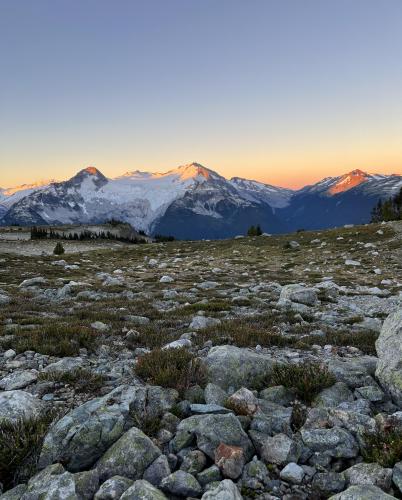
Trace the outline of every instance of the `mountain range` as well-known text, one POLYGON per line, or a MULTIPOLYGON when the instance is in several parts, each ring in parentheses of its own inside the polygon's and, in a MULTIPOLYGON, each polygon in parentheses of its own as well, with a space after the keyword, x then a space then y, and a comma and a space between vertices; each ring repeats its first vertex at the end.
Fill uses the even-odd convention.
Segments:
POLYGON ((192 163, 164 173, 154 173, 134 171, 112 179, 106 177, 94 167, 89 167, 79 172, 69 180, 61 182, 49 181, 0 190, 0 225, 53 225, 83 223, 98 223, 113 219, 129 222, 133 227, 151 234, 172 235, 181 239, 224 238, 244 233, 251 224, 260 224, 264 232, 278 233, 304 229, 320 229, 343 225, 369 222, 371 210, 379 198, 387 198, 397 192, 402 186, 402 175, 369 174, 357 169, 338 177, 330 177, 298 190, 293 190, 237 177, 228 180, 215 172, 197 163, 192 163))

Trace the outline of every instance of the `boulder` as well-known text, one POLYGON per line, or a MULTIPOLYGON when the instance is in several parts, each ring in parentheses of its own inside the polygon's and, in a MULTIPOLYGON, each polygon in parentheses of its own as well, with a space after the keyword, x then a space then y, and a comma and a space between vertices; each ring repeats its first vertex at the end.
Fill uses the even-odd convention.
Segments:
POLYGON ((315 289, 305 287, 299 284, 290 284, 282 287, 279 301, 287 300, 301 304, 309 306, 314 306, 318 302, 317 293, 315 289))
POLYGON ((0 389, 7 391, 15 390, 24 388, 29 385, 33 383, 37 380, 38 376, 38 370, 27 370, 20 372, 15 372, 11 373, 0 380, 0 389))
POLYGON ((392 481, 392 469, 383 467, 376 463, 359 463, 345 470, 344 472, 348 485, 372 485, 377 486, 386 492, 390 489, 392 481))
POLYGON ((93 399, 69 412, 52 426, 45 438, 39 461, 39 467, 42 468, 54 462, 61 462, 72 472, 79 471, 91 467, 105 452, 112 445, 131 427, 146 415, 156 415, 171 407, 174 403, 177 396, 176 391, 166 390, 159 387, 127 386, 121 386, 102 397, 93 399))
POLYGON ((13 423, 22 418, 26 418, 28 419, 40 417, 46 409, 46 405, 40 400, 27 392, 20 390, 11 390, 1 393, 0 394, 0 420, 13 423))
POLYGON ((74 475, 64 470, 63 466, 60 464, 54 464, 41 471, 29 480, 26 491, 20 500, 39 500, 43 499, 50 500, 80 500, 76 491, 76 487, 74 479, 74 475))
POLYGON ((392 398, 397 405, 402 409, 402 308, 399 309, 388 316, 384 322, 381 332, 376 342, 376 351, 379 358, 376 371, 376 376, 383 388, 392 398))
POLYGON ((182 470, 178 470, 168 476, 162 480, 161 485, 161 489, 172 495, 176 495, 184 497, 196 497, 200 496, 202 492, 202 488, 194 476, 182 470))
POLYGON ((231 446, 221 443, 215 451, 215 463, 219 468, 225 478, 236 479, 242 474, 243 468, 245 464, 243 449, 239 447, 235 446, 231 446))
POLYGON ((101 486, 94 496, 94 500, 116 500, 120 499, 121 495, 133 484, 133 481, 127 478, 120 476, 113 476, 102 484, 101 486))
POLYGON ((218 484, 215 488, 208 491, 203 495, 201 500, 242 500, 243 498, 236 486, 231 480, 227 479, 218 484))
POLYGON ((352 458, 357 456, 359 451, 359 446, 352 434, 342 428, 336 427, 329 429, 301 429, 301 436, 304 444, 314 452, 324 453, 330 457, 339 458, 352 458))
POLYGON ((305 472, 304 469, 294 462, 290 462, 281 470, 280 474, 280 478, 285 481, 295 484, 300 484, 305 476, 305 472))
POLYGON ((134 480, 142 478, 145 471, 161 453, 158 447, 138 428, 133 427, 122 435, 104 454, 98 461, 97 466, 101 480, 106 480, 116 475, 120 475, 134 480))
POLYGON ((262 449, 261 456, 264 462, 282 466, 292 462, 297 462, 301 453, 300 445, 295 441, 284 434, 278 434, 272 437, 267 436, 262 449))
POLYGON ((167 500, 167 499, 163 492, 154 487, 154 486, 145 480, 137 480, 126 490, 120 498, 120 500, 167 500))
POLYGON ((271 356, 257 353, 249 349, 228 345, 213 347, 204 360, 207 367, 209 381, 219 386, 225 390, 231 389, 235 390, 252 385, 255 381, 264 376, 272 369, 274 362, 271 356))
POLYGON ((356 485, 348 487, 348 489, 342 492, 330 497, 330 500, 389 500, 396 498, 385 493, 379 488, 375 486, 369 485, 356 485))
POLYGON ((244 431, 238 419, 232 414, 225 415, 200 415, 192 416, 181 421, 177 429, 177 433, 174 442, 176 447, 180 439, 181 446, 180 449, 188 446, 195 439, 197 443, 197 447, 214 461, 216 448, 222 443, 235 446, 242 448, 247 462, 251 459, 254 453, 254 448, 250 440, 244 431))

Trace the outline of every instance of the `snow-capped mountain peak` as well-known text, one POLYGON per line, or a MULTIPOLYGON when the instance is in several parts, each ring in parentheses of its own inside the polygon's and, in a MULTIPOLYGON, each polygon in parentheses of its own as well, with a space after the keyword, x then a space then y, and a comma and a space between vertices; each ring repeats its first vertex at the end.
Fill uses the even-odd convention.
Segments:
POLYGON ((328 190, 328 194, 332 195, 344 192, 357 186, 362 183, 367 181, 371 176, 365 172, 356 168, 355 170, 343 175, 334 182, 328 190))

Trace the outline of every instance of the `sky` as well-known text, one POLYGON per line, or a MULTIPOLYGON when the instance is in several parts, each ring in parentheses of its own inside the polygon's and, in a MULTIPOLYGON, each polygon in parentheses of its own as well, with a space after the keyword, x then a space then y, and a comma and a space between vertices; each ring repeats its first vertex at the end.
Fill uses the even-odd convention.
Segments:
POLYGON ((0 0, 0 186, 6 187, 42 179, 66 179, 88 165, 94 165, 110 178, 131 170, 164 171, 196 161, 227 177, 238 176, 294 188, 358 168, 369 172, 402 173, 402 0, 15 0, 0 0))

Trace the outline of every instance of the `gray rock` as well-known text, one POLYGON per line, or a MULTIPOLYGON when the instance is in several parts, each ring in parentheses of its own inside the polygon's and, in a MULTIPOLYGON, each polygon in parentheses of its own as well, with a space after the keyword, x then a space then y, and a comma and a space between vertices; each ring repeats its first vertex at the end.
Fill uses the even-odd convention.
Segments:
POLYGON ((280 478, 285 481, 295 484, 300 484, 302 481, 305 475, 304 469, 295 463, 291 462, 286 465, 280 472, 280 478))
POLYGON ((194 316, 189 326, 190 329, 195 330, 199 330, 219 325, 221 323, 220 319, 203 316, 194 316))
POLYGON ((205 454, 199 450, 193 450, 188 453, 185 457, 180 467, 180 469, 193 475, 195 475, 199 473, 206 467, 207 461, 205 454))
POLYGON ((191 404, 190 407, 191 413, 200 415, 205 414, 226 414, 231 412, 231 410, 225 407, 219 405, 213 404, 191 404))
POLYGON ((378 487, 385 491, 389 491, 392 481, 392 469, 382 467, 376 463, 359 463, 345 470, 344 474, 349 485, 373 485, 378 487))
POLYGON ((144 480, 138 480, 133 483, 133 485, 124 492, 120 499, 121 500, 167 500, 166 496, 163 493, 148 482, 144 480))
POLYGON ((128 315, 123 317, 126 322, 132 323, 131 324, 140 326, 149 324, 150 323, 150 319, 146 317, 133 315, 128 315))
POLYGON ((206 469, 199 473, 198 473, 196 477, 199 483, 204 487, 208 484, 212 482, 218 481, 222 480, 221 475, 219 468, 215 465, 212 465, 212 466, 206 469))
POLYGON ((198 497, 202 492, 202 488, 194 476, 182 470, 178 470, 168 476, 162 480, 161 485, 161 489, 166 492, 170 494, 175 495, 186 497, 198 497))
POLYGON ((307 288, 301 285, 297 284, 290 284, 282 287, 279 301, 287 300, 309 306, 314 306, 318 302, 317 293, 315 289, 311 288, 307 288))
POLYGON ((0 499, 3 500, 20 500, 25 492, 26 492, 27 486, 26 484, 20 484, 4 493, 0 495, 0 499))
POLYGON ((33 383, 37 380, 38 376, 38 370, 28 370, 26 371, 18 372, 14 372, 8 375, 0 380, 0 389, 7 391, 15 390, 24 388, 33 383))
POLYGON ((155 461, 150 464, 143 474, 143 478, 154 486, 159 488, 161 481, 171 473, 171 471, 167 457, 164 455, 160 455, 155 461))
POLYGON ((242 496, 234 483, 230 479, 226 479, 219 483, 215 488, 208 491, 204 493, 201 500, 242 500, 242 496))
POLYGON ((393 473, 392 477, 393 483, 397 486, 398 490, 402 493, 402 462, 397 462, 399 463, 396 463, 393 469, 393 473))
POLYGON ((353 401, 353 395, 347 385, 343 382, 338 382, 334 384, 334 385, 323 390, 319 393, 314 402, 317 406, 332 407, 336 407, 341 403, 347 401, 353 401))
POLYGON ((93 468, 93 470, 77 473, 73 475, 75 486, 76 492, 79 498, 83 500, 92 500, 95 494, 99 487, 99 475, 97 470, 93 468))
POLYGON ((130 479, 140 479, 149 465, 161 454, 160 450, 155 445, 139 428, 132 427, 115 442, 104 454, 98 461, 97 466, 100 477, 103 481, 117 475, 121 475, 130 479))
POLYGON ((304 444, 314 452, 324 452, 329 456, 336 458, 352 458, 357 456, 359 451, 359 447, 353 435, 344 429, 337 427, 330 429, 301 429, 301 436, 304 444))
POLYGON ((175 400, 175 391, 167 391, 158 387, 120 386, 105 396, 91 400, 69 412, 52 426, 45 438, 38 466, 42 468, 52 463, 59 461, 64 463, 67 469, 73 472, 91 467, 99 457, 131 427, 146 415, 156 415, 171 407, 175 400))
POLYGON ((238 446, 242 448, 246 457, 246 461, 250 460, 254 453, 254 448, 250 440, 244 431, 238 419, 231 413, 226 415, 202 415, 190 417, 181 421, 178 427, 175 439, 176 444, 178 435, 183 437, 187 436, 187 440, 183 440, 181 448, 188 446, 195 438, 197 443, 197 447, 212 459, 214 459, 215 450, 221 442, 230 445, 238 446))
POLYGON ((273 364, 273 360, 270 356, 256 353, 246 348, 239 348, 235 346, 227 345, 212 348, 205 359, 208 372, 208 380, 226 390, 230 388, 234 390, 244 387, 250 386, 255 380, 267 374, 272 368, 273 364))
POLYGON ((273 437, 267 436, 261 452, 261 456, 264 462, 276 464, 282 466, 291 462, 297 462, 300 456, 301 450, 300 445, 295 441, 284 434, 278 434, 273 437))
POLYGON ((259 397, 264 400, 270 402, 283 406, 287 406, 295 399, 295 395, 287 388, 281 386, 276 386, 270 387, 265 389, 260 392, 259 397))
POLYGON ((27 419, 40 417, 46 409, 46 405, 37 398, 26 392, 21 390, 13 390, 0 393, 0 420, 13 423, 22 418, 27 418, 27 419))
POLYGON ((381 332, 376 342, 376 347, 378 358, 379 358, 376 371, 376 376, 382 386, 390 395, 395 403, 402 409, 402 365, 401 361, 402 357, 402 308, 400 308, 388 316, 384 322, 381 332))
POLYGON ((133 484, 133 481, 127 478, 120 476, 113 476, 102 484, 101 486, 94 496, 94 500, 115 500, 120 499, 121 495, 133 484))
POLYGON ((33 286, 42 285, 47 283, 47 281, 45 278, 41 277, 33 277, 35 278, 26 279, 21 282, 19 286, 20 288, 24 288, 33 286))
POLYGON ((366 399, 372 403, 376 403, 384 401, 385 397, 385 396, 384 392, 377 386, 371 385, 370 386, 360 387, 355 390, 355 395, 357 398, 361 398, 366 399))
POLYGON ((208 404, 214 404, 224 406, 225 403, 228 396, 226 392, 220 387, 212 383, 208 383, 204 391, 205 402, 208 404))
POLYGON ((385 493, 379 488, 375 486, 367 485, 356 485, 348 487, 348 489, 340 493, 330 497, 330 500, 390 500, 396 498, 392 496, 385 493))
POLYGON ((371 375, 370 365, 368 366, 357 358, 345 359, 338 359, 336 358, 329 361, 328 366, 329 371, 334 374, 338 381, 345 382, 349 388, 353 389, 364 386, 371 385, 377 385, 371 375))
POLYGON ((44 372, 47 373, 55 373, 59 374, 68 373, 82 367, 84 362, 82 358, 78 357, 65 357, 58 361, 50 364, 45 367, 44 372))
POLYGON ((29 480, 26 491, 21 498, 21 500, 79 500, 77 493, 73 474, 66 472, 61 464, 54 464, 41 471, 29 480))
POLYGON ((315 474, 313 478, 312 486, 313 490, 323 496, 327 497, 333 494, 339 493, 344 490, 346 484, 346 480, 344 474, 330 471, 331 472, 320 472, 315 474))
POLYGON ((242 476, 241 481, 242 485, 248 488, 255 490, 261 490, 265 488, 268 484, 270 480, 269 474, 266 465, 255 456, 252 461, 245 465, 242 476))

